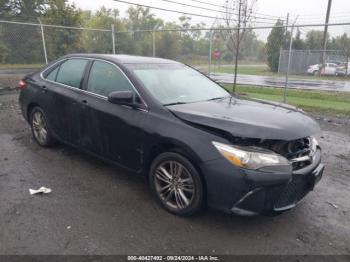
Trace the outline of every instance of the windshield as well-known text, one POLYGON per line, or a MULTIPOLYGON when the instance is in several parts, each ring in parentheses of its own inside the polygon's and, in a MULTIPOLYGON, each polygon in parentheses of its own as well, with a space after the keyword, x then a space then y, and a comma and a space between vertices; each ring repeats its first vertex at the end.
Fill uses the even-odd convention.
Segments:
POLYGON ((167 105, 181 103, 189 103, 216 99, 230 96, 230 94, 217 84, 204 76, 202 74, 191 68, 182 64, 131 64, 126 65, 139 79, 151 94, 164 105, 167 105))

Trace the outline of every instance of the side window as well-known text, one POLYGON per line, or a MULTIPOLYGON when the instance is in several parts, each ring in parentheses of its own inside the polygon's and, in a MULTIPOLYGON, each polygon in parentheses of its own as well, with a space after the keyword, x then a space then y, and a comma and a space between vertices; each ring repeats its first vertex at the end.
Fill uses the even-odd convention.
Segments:
POLYGON ((80 83, 86 66, 88 62, 88 60, 82 59, 70 59, 65 62, 61 65, 56 78, 56 82, 79 88, 80 83))
POLYGON ((56 81, 57 71, 58 73, 59 67, 58 65, 57 67, 48 74, 46 78, 47 80, 56 81))
POLYGON ((89 91, 107 97, 111 92, 116 91, 131 91, 133 90, 131 85, 127 79, 118 68, 111 64, 104 62, 99 61, 95 61, 91 67, 90 74, 87 87, 87 91, 89 91))

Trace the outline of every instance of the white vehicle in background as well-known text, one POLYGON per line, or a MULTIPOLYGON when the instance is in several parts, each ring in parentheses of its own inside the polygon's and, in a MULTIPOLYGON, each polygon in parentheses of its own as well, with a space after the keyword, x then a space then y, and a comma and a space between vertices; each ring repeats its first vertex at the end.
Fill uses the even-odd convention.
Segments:
POLYGON ((340 66, 339 65, 336 71, 336 76, 350 76, 350 65, 349 63, 346 67, 346 65, 340 66))
POLYGON ((307 74, 318 75, 319 75, 321 69, 321 76, 322 75, 326 75, 335 76, 337 70, 338 64, 334 63, 325 63, 325 66, 322 70, 322 65, 320 64, 310 65, 307 70, 307 74))

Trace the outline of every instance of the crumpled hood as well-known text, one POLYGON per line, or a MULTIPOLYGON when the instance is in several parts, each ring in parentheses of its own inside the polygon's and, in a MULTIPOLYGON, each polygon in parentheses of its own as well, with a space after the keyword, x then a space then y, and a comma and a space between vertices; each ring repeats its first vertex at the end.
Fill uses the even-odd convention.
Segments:
POLYGON ((217 100, 174 105, 166 107, 179 118, 185 121, 200 125, 225 131, 230 133, 234 136, 248 138, 269 139, 284 140, 289 141, 309 136, 317 133, 320 129, 316 122, 301 111, 293 107, 284 104, 272 103, 259 100, 235 98, 227 98, 217 100))

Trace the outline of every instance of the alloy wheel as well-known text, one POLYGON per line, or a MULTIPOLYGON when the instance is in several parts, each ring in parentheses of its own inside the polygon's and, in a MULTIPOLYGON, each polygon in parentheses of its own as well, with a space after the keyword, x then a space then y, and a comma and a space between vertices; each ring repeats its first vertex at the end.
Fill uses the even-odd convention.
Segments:
POLYGON ((45 144, 47 139, 47 128, 45 120, 43 115, 42 112, 38 111, 35 111, 32 117, 32 126, 34 135, 37 141, 41 144, 45 144))
POLYGON ((155 188, 159 197, 164 204, 173 209, 180 210, 184 209, 190 206, 194 198, 195 194, 195 188, 193 178, 191 174, 184 165, 176 161, 165 161, 158 166, 155 170, 155 179, 154 177, 155 188))

